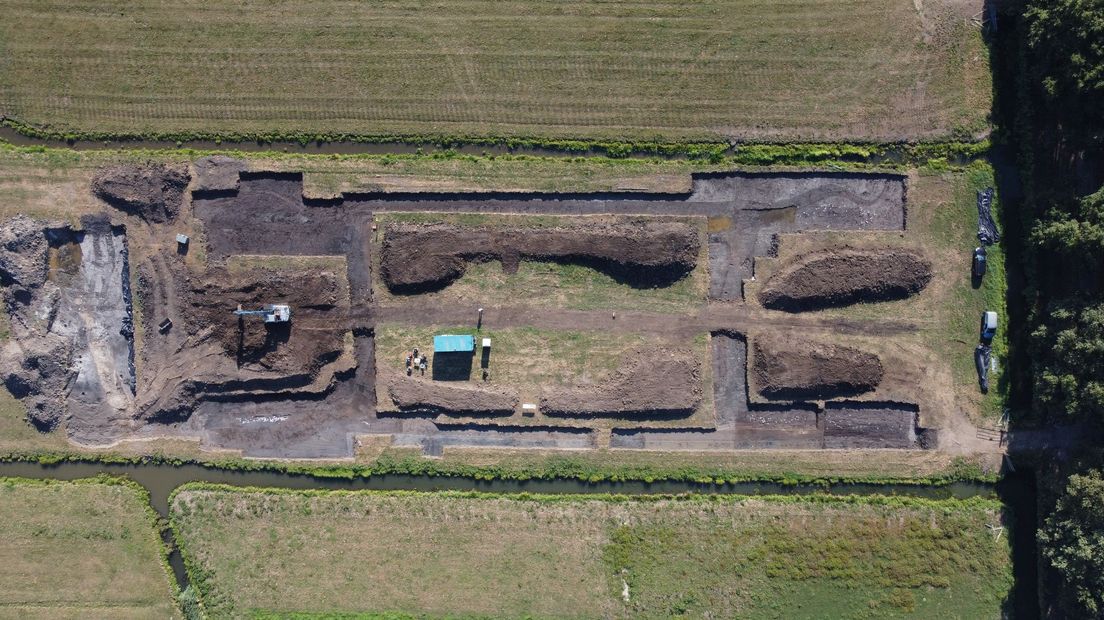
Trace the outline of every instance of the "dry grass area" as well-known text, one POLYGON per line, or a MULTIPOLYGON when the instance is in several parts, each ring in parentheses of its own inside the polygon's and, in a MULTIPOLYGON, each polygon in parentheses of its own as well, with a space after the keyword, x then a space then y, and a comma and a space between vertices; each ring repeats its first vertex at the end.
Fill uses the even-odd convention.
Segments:
POLYGON ((49 482, 0 478, 0 588, 0 618, 177 618, 170 577, 161 557, 161 544, 146 498, 135 488, 120 484, 106 484, 93 481, 49 482))
MULTIPOLYGON (((377 382, 377 408, 382 411, 396 411, 387 389, 386 378, 405 372, 405 357, 415 346, 433 360, 432 343, 435 334, 473 334, 476 338, 476 352, 466 373, 469 381, 481 384, 481 339, 488 336, 493 340, 487 368, 492 385, 517 389, 521 402, 537 403, 542 389, 551 386, 600 385, 637 350, 658 347, 688 346, 701 351, 701 359, 707 359, 708 336, 703 334, 691 342, 672 341, 659 335, 624 332, 550 330, 525 327, 478 331, 472 328, 451 326, 409 326, 394 324, 377 325, 375 336, 376 367, 381 379, 377 382)), ((536 412, 480 420, 480 424, 559 426, 606 428, 626 425, 625 421, 608 417, 576 418, 549 416, 536 412)), ((701 367, 702 385, 702 403, 689 417, 671 420, 633 420, 632 425, 644 427, 683 426, 712 426, 714 422, 712 371, 711 364, 703 363, 701 367)), ((433 373, 432 362, 425 376, 429 378, 433 373)), ((464 418, 450 417, 449 421, 455 422, 464 418)))
POLYGON ((290 0, 260 4, 154 0, 75 3, 59 0, 3 0, 0 33, 7 59, 0 69, 0 114, 54 127, 104 131, 280 131, 618 138, 901 139, 972 135, 984 131, 991 93, 987 52, 972 16, 982 11, 980 0, 826 0, 578 3, 472 0, 428 4, 315 2, 309 12, 290 0))
POLYGON ((0 389, 0 454, 7 454, 24 452, 62 450, 69 446, 63 433, 59 432, 49 433, 42 433, 36 430, 26 419, 26 409, 22 402, 16 399, 5 389, 0 389))
POLYGON ((636 347, 670 345, 659 336, 629 333, 565 331, 530 328, 513 328, 478 331, 469 327, 445 326, 431 327, 384 324, 377 327, 375 336, 377 367, 381 372, 399 372, 405 369, 405 355, 414 348, 433 356, 433 336, 437 334, 472 334, 476 336, 476 349, 469 379, 479 379, 480 339, 486 337, 493 338, 489 364, 493 382, 514 385, 569 384, 574 381, 599 382, 620 364, 624 355, 636 347))
POLYGON ((444 192, 457 191, 619 191, 687 192, 691 189, 690 173, 722 169, 724 165, 675 159, 667 160, 654 159, 583 157, 572 158, 492 155, 473 157, 439 158, 411 155, 381 156, 318 156, 289 155, 278 159, 254 159, 253 168, 304 172, 304 193, 311 197, 331 197, 343 192, 408 191, 444 192))
POLYGON ((187 487, 174 497, 172 519, 207 610, 216 617, 246 616, 258 612, 355 613, 392 612, 438 616, 539 617, 657 617, 687 616, 796 618, 894 616, 913 611, 919 617, 999 617, 1001 602, 1011 585, 1008 539, 996 540, 985 526, 1001 521, 999 504, 987 500, 931 502, 726 497, 640 500, 562 496, 508 497, 489 495, 346 492, 243 491, 226 487, 187 487))
MULTIPOLYGON (((416 299, 427 306, 480 303, 495 305, 501 300, 544 308, 561 308, 583 310, 637 310, 644 308, 651 312, 684 313, 701 309, 705 304, 709 285, 708 268, 709 263, 706 218, 589 216, 538 216, 428 213, 382 213, 375 216, 381 232, 389 222, 420 223, 446 223, 459 226, 528 228, 533 227, 584 226, 654 220, 687 222, 698 227, 701 244, 695 268, 686 276, 667 286, 652 288, 636 288, 592 267, 565 262, 521 260, 515 274, 505 274, 499 261, 466 263, 464 275, 438 291, 419 294, 416 299)), ((375 299, 382 305, 411 299, 409 295, 391 295, 382 279, 379 268, 383 236, 382 232, 377 236, 372 255, 375 299)))

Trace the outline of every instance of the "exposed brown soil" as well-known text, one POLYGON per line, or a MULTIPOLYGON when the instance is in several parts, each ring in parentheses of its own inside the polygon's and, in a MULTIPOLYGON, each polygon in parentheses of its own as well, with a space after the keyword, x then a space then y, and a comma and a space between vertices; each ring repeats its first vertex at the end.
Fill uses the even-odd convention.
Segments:
POLYGON ((184 293, 187 303, 184 308, 186 328, 192 334, 208 329, 226 355, 236 359, 241 367, 251 366, 268 371, 314 374, 326 361, 339 355, 343 345, 343 324, 338 319, 336 310, 339 302, 339 286, 337 276, 332 272, 304 270, 237 274, 222 268, 212 268, 201 278, 190 283, 190 289, 184 293), (292 309, 292 322, 265 324, 260 316, 237 316, 232 313, 239 304, 245 309, 260 309, 266 304, 288 304, 292 309), (334 313, 334 329, 300 329, 297 325, 327 313, 334 313))
POLYGON ((460 227, 448 224, 390 224, 385 229, 380 262, 383 281, 391 291, 399 293, 417 293, 442 288, 463 274, 466 263, 500 260, 506 273, 516 272, 520 259, 570 262, 593 266, 628 284, 641 287, 667 285, 683 277, 695 268, 701 243, 696 228, 684 222, 632 222, 584 227, 514 228, 460 227))
POLYGON ((0 225, 0 283, 6 287, 13 285, 20 288, 38 288, 46 281, 48 244, 45 234, 46 223, 22 215, 18 215, 0 225))
POLYGON ((669 417, 690 415, 702 401, 702 391, 699 361, 692 350, 656 348, 636 351, 626 356, 627 361, 604 385, 579 385, 572 388, 544 388, 540 400, 540 410, 544 415, 629 417, 644 416, 660 416, 669 417))
POLYGON ((513 414, 519 402, 519 397, 516 391, 502 388, 464 382, 442 382, 420 377, 411 377, 399 375, 391 379, 388 384, 388 391, 393 402, 400 410, 461 415, 499 415, 504 416, 513 414))
POLYGON ((138 216, 149 222, 162 223, 171 222, 179 212, 183 199, 183 193, 191 178, 186 165, 169 166, 161 163, 149 163, 142 165, 121 165, 100 170, 92 179, 92 190, 96 196, 116 208, 138 216))
POLYGON ((916 294, 928 284, 932 277, 932 264, 915 251, 899 249, 861 250, 845 248, 811 253, 800 257, 771 277, 758 294, 763 307, 791 312, 798 312, 850 305, 855 303, 885 301, 904 299, 916 294))
POLYGON ((884 368, 876 355, 849 347, 806 341, 783 341, 765 336, 754 341, 755 356, 754 367, 757 388, 760 394, 770 399, 804 399, 821 400, 861 394, 874 390, 884 377, 884 368))
POLYGON ((239 189, 239 174, 248 168, 245 161, 222 155, 213 155, 197 159, 194 163, 196 182, 193 190, 200 192, 218 192, 235 190, 239 189))
POLYGON ((336 372, 346 373, 356 366, 346 353, 348 303, 337 274, 330 271, 282 266, 278 269, 230 270, 216 266, 196 275, 174 257, 155 255, 139 269, 139 293, 144 309, 143 378, 137 417, 170 422, 188 418, 201 402, 212 400, 264 401, 276 398, 297 399, 317 398, 332 387, 336 372), (292 310, 290 323, 265 324, 260 316, 235 316, 233 312, 239 304, 245 309, 260 309, 266 304, 288 304, 292 310), (158 328, 166 317, 175 323, 166 331, 158 328))

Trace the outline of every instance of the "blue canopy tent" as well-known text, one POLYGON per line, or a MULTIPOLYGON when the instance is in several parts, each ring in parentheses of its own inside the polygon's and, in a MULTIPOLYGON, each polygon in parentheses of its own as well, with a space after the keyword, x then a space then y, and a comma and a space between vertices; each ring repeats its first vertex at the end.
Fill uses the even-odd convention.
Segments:
POLYGON ((435 353, 459 353, 464 352, 473 353, 475 346, 475 338, 471 335, 435 335, 433 341, 433 348, 435 353))

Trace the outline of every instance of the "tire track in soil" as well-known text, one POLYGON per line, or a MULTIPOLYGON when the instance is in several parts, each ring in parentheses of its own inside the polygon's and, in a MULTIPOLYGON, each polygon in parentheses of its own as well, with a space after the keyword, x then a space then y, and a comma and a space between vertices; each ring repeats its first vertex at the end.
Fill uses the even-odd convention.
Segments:
MULTIPOLYGON (((732 304, 712 303, 691 315, 681 315, 643 312, 621 312, 586 310, 550 309, 532 306, 484 306, 483 329, 522 327, 583 331, 611 331, 627 333, 660 333, 692 338, 704 332, 725 331, 745 332, 751 329, 777 329, 885 336, 892 336, 917 332, 921 328, 912 322, 887 319, 879 321, 826 318, 756 310, 732 304)), ((376 323, 392 323, 427 326, 434 325, 449 326, 476 325, 477 306, 438 305, 427 306, 412 302, 377 306, 374 316, 376 323)))

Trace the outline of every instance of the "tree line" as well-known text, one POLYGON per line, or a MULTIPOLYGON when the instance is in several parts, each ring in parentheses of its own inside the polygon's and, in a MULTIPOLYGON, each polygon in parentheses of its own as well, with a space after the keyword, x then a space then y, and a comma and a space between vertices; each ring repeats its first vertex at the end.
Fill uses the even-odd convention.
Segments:
MULTIPOLYGON (((1049 425, 1081 424, 1089 437, 1099 438, 1104 427, 1104 161, 1104 0, 1026 0, 1016 24, 1014 92, 1002 94, 1016 97, 1015 128, 1009 138, 1016 147, 1023 186, 1023 200, 1019 207, 1020 257, 1024 277, 1020 301, 1026 326, 1020 354, 1030 408, 1036 420, 1049 425)), ((1057 578, 1053 600, 1044 600, 1049 616, 1104 618, 1104 480, 1099 445, 1092 445, 1077 474, 1056 465, 1053 471, 1063 471, 1063 490, 1045 513, 1038 539, 1045 564, 1057 578)))

